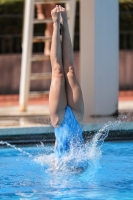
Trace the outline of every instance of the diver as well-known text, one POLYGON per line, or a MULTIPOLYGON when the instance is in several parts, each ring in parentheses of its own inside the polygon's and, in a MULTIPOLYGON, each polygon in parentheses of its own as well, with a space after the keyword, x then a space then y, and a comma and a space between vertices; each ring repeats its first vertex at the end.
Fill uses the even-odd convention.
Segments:
POLYGON ((53 32, 52 39, 50 56, 52 68, 52 77, 50 89, 49 100, 49 105, 51 122, 54 127, 56 140, 55 145, 55 153, 59 158, 70 151, 71 145, 75 146, 76 148, 80 148, 84 143, 82 135, 82 126, 84 114, 84 106, 81 88, 76 77, 75 73, 74 64, 73 51, 70 36, 68 24, 67 19, 67 14, 64 7, 60 6, 56 5, 56 6, 51 12, 52 17, 53 21, 53 32))

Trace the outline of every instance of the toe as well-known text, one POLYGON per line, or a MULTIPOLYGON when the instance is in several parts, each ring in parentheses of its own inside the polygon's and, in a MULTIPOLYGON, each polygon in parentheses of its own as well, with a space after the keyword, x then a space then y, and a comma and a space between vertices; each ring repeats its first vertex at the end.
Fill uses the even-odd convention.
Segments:
POLYGON ((59 9, 61 12, 61 5, 59 5, 59 9))
POLYGON ((56 12, 56 7, 50 12, 52 13, 56 12))
POLYGON ((58 5, 56 5, 56 11, 59 12, 60 12, 60 10, 58 5))
POLYGON ((61 7, 61 11, 65 11, 65 8, 61 7))

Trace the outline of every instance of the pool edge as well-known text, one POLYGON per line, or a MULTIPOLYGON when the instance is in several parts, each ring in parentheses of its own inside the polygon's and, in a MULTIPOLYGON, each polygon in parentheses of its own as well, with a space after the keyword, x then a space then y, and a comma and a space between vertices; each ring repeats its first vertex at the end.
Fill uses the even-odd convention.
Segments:
MULTIPOLYGON (((41 126, 13 127, 6 127, 0 128, 0 141, 4 141, 8 142, 12 144, 22 144, 41 143, 39 142, 48 143, 52 143, 55 141, 54 130, 52 126, 48 125, 41 125, 41 126)), ((108 138, 107 136, 106 141, 126 140, 133 140, 133 123, 131 122, 126 122, 122 123, 117 125, 118 126, 110 127, 109 129, 108 138)), ((83 127, 83 136, 85 140, 85 141, 89 141, 98 130, 102 128, 102 129, 106 128, 105 124, 84 124, 83 127)))

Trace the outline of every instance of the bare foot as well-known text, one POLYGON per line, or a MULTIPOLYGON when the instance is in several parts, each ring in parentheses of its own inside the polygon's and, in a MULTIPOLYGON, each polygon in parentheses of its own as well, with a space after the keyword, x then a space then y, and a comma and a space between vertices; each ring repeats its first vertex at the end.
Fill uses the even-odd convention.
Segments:
POLYGON ((61 12, 60 21, 61 25, 65 26, 66 24, 67 26, 67 14, 65 8, 64 8, 61 6, 59 6, 60 14, 61 12))
POLYGON ((57 4, 56 7, 51 11, 51 15, 53 20, 53 23, 56 23, 60 24, 60 13, 59 6, 57 4))

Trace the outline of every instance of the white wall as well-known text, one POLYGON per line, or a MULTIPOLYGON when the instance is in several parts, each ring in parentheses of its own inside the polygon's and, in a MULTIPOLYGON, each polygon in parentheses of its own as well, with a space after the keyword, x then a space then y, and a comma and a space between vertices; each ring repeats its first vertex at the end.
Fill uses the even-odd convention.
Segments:
POLYGON ((110 115, 114 113, 117 109, 118 99, 118 42, 118 1, 116 0, 107 1, 107 0, 84 0, 80 1, 81 5, 81 20, 80 18, 81 24, 80 23, 81 31, 81 36, 80 40, 81 42, 80 47, 81 61, 80 65, 81 83, 83 94, 85 106, 85 116, 94 115, 110 115))

